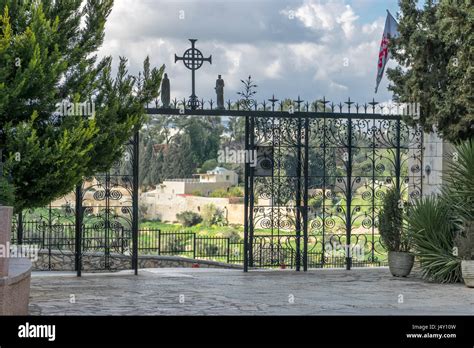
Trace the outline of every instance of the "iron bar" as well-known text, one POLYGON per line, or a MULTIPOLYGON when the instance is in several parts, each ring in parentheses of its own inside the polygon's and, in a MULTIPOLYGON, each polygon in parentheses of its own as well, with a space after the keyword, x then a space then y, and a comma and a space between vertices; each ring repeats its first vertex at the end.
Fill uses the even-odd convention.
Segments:
POLYGON ((139 130, 137 129, 134 134, 133 141, 133 153, 132 157, 133 163, 133 179, 132 202, 132 267, 134 270, 135 275, 138 275, 138 240, 139 218, 138 212, 139 210, 138 204, 139 194, 139 141, 140 139, 139 134, 139 130))
POLYGON ((401 171, 401 153, 400 149, 401 145, 401 121, 397 119, 396 124, 396 149, 395 170, 395 176, 396 188, 397 192, 401 191, 400 181, 401 171))
POLYGON ((325 117, 329 119, 367 119, 390 120, 401 120, 401 115, 386 115, 378 113, 370 114, 357 114, 341 112, 337 113, 295 111, 293 114, 286 111, 250 110, 246 111, 238 110, 220 110, 198 109, 200 110, 185 109, 184 112, 179 109, 171 108, 149 108, 146 112, 150 115, 170 115, 191 116, 231 116, 242 117, 249 116, 265 118, 275 117, 276 118, 290 118, 307 117, 317 119, 325 117))
POLYGON ((304 132, 305 136, 304 149, 304 177, 303 216, 303 245, 304 249, 303 254, 303 268, 305 272, 308 270, 308 221, 309 209, 308 205, 309 177, 309 122, 309 118, 305 116, 304 123, 304 132))
MULTIPOLYGON (((250 226, 249 233, 249 237, 250 243, 248 244, 249 248, 249 263, 250 267, 254 267, 253 252, 254 225, 254 206, 255 202, 254 191, 254 168, 249 165, 249 197, 250 201, 249 208, 250 214, 248 222, 250 226)), ((249 142, 250 140, 249 149, 252 153, 255 149, 255 118, 250 116, 250 128, 252 131, 249 136, 249 142)))
MULTIPOLYGON (((244 168, 245 175, 244 182, 244 239, 244 272, 248 272, 248 255, 249 243, 248 239, 249 233, 249 180, 250 165, 249 161, 245 161, 244 168)), ((250 123, 249 116, 245 116, 245 150, 247 154, 249 150, 249 137, 250 129, 249 131, 250 123)))
POLYGON ((21 210, 18 214, 17 231, 17 243, 20 245, 24 244, 23 243, 23 213, 21 210))
POLYGON ((347 162, 346 169, 347 167, 346 200, 346 270, 350 270, 352 261, 350 245, 351 241, 352 215, 352 159, 352 119, 348 119, 347 122, 348 131, 347 148, 347 162))
MULTIPOLYGON (((297 146, 296 179, 296 200, 295 204, 296 210, 296 219, 295 223, 296 235, 296 253, 295 255, 296 259, 295 261, 296 271, 300 271, 301 261, 301 247, 300 243, 301 233, 301 178, 301 145, 301 133, 302 129, 301 124, 301 119, 302 118, 298 117, 297 122, 297 141, 296 148, 297 146)), ((298 111, 301 102, 298 97, 298 111)))
POLYGON ((82 226, 83 218, 83 210, 82 206, 83 198, 82 183, 76 185, 75 200, 76 198, 75 221, 75 268, 77 276, 80 277, 82 270, 82 239, 83 229, 82 231, 83 225, 82 226))

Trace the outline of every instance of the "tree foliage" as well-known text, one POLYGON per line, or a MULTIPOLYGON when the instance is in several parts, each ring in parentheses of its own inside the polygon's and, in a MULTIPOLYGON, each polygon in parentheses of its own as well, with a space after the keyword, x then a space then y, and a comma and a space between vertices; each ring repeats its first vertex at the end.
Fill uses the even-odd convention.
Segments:
POLYGON ((185 117, 177 118, 173 116, 162 115, 155 116, 142 133, 141 160, 141 186, 157 185, 164 180, 172 178, 188 178, 198 172, 198 168, 205 170, 213 169, 217 164, 216 160, 218 151, 221 146, 221 138, 224 128, 219 117, 185 117))
POLYGON ((379 231, 381 236, 381 240, 384 246, 390 251, 404 251, 406 252, 410 250, 410 241, 403 225, 403 204, 399 190, 397 188, 393 187, 386 192, 384 199, 383 206, 379 214, 379 231))
POLYGON ((164 67, 160 69, 150 69, 149 59, 145 60, 142 80, 129 75, 126 68, 127 60, 121 57, 116 76, 112 76, 112 60, 109 56, 99 60, 96 53, 103 42, 105 24, 113 5, 113 0, 16 1, 12 0, 0 0, 0 147, 6 150, 8 166, 16 191, 16 210, 44 205, 56 198, 71 191, 82 178, 107 169, 121 156, 124 144, 141 124, 144 111, 144 105, 157 96, 164 67), (76 114, 72 115, 58 112, 58 103, 87 103, 94 105, 95 113, 91 115, 76 114))
POLYGON ((474 70, 472 63, 474 59, 474 8, 471 1, 457 0, 426 0, 423 8, 417 8, 417 0, 400 0, 399 37, 392 40, 390 50, 393 57, 400 65, 394 69, 388 69, 387 74, 392 83, 389 87, 398 101, 406 103, 420 103, 420 124, 430 133, 434 126, 444 139, 454 142, 471 138, 474 134, 474 92, 473 88, 474 70))

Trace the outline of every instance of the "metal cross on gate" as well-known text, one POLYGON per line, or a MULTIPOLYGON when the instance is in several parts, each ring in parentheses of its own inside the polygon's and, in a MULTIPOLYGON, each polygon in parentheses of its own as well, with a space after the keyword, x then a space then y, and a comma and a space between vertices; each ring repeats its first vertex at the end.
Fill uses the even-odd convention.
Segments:
POLYGON ((188 102, 188 106, 194 111, 199 105, 198 97, 195 95, 195 71, 199 69, 205 61, 206 61, 212 64, 212 55, 207 58, 204 58, 201 51, 195 48, 195 43, 198 39, 188 39, 191 43, 191 48, 187 49, 184 53, 182 57, 178 57, 175 53, 175 62, 182 60, 186 68, 190 69, 192 72, 192 93, 188 102))

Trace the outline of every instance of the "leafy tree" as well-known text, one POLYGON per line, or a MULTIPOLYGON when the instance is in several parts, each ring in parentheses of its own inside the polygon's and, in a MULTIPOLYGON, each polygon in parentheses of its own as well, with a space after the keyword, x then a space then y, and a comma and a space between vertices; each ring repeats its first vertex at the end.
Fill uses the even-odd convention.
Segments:
POLYGON ((224 128, 219 117, 186 117, 178 118, 167 116, 158 116, 153 118, 148 126, 146 133, 155 144, 162 144, 163 148, 155 155, 151 161, 144 161, 143 165, 150 168, 143 168, 147 173, 144 177, 149 177, 146 182, 150 185, 155 185, 167 178, 181 178, 188 177, 197 172, 199 166, 203 170, 213 169, 217 164, 216 160, 218 151, 220 147, 221 138, 224 128))
POLYGON ((125 58, 121 57, 116 76, 112 77, 112 61, 110 56, 98 61, 96 52, 103 42, 105 24, 113 5, 113 0, 96 0, 33 1, 0 0, 0 149, 5 149, 7 166, 13 179, 16 197, 15 207, 17 211, 27 207, 39 207, 68 192, 84 177, 109 168, 121 155, 124 143, 141 124, 144 111, 143 106, 157 96, 164 67, 160 69, 150 69, 149 60, 145 60, 143 75, 141 79, 128 75, 125 58), (63 113, 58 107, 58 103, 87 103, 94 106, 95 113, 85 114, 74 112, 63 113))
POLYGON ((202 173, 206 173, 206 172, 215 168, 218 166, 217 160, 215 159, 210 159, 206 161, 202 164, 202 165, 199 172, 202 173))
POLYGON ((207 159, 217 158, 217 153, 220 147, 220 138, 223 131, 223 127, 221 123, 220 117, 203 117, 199 118, 195 117, 190 117, 186 122, 184 126, 184 131, 189 137, 191 143, 192 155, 194 161, 197 165, 204 163, 207 159))
POLYGON ((14 189, 13 187, 5 177, 0 176, 0 205, 4 205, 9 206, 13 204, 15 199, 14 193, 14 189))
POLYGON ((140 143, 139 171, 139 183, 141 187, 147 187, 153 184, 151 172, 153 168, 154 157, 153 153, 154 149, 153 150, 154 141, 149 137, 142 137, 140 143))
POLYGON ((472 138, 474 131, 474 92, 473 88, 474 70, 472 64, 474 57, 473 7, 470 1, 439 0, 441 1, 426 0, 423 9, 418 9, 416 0, 400 0, 401 17, 399 21, 399 37, 391 41, 390 50, 393 58, 401 65, 394 69, 388 69, 387 74, 392 83, 389 88, 400 102, 411 103, 417 102, 420 106, 420 123, 426 131, 432 131, 434 125, 444 139, 455 142, 459 140, 472 138))
POLYGON ((171 178, 186 178, 191 176, 195 171, 197 165, 194 159, 191 140, 187 134, 181 134, 175 138, 174 142, 170 145, 168 151, 164 154, 163 159, 162 175, 160 176, 164 179, 171 178))
POLYGON ((243 117, 229 117, 228 119, 227 130, 228 134, 229 132, 228 140, 229 144, 236 143, 243 144, 245 139, 245 118, 243 117))

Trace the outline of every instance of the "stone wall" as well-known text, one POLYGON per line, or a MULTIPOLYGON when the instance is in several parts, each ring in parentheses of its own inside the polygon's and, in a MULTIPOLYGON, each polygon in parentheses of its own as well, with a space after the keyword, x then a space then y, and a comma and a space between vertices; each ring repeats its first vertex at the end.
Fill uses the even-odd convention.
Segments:
MULTIPOLYGON (((139 256, 139 268, 190 268, 194 267, 205 268, 226 268, 239 269, 243 266, 233 264, 229 264, 206 260, 193 259, 175 256, 162 256, 139 256)), ((33 262, 33 270, 48 270, 51 265, 51 270, 62 271, 75 271, 75 258, 74 253, 67 251, 52 251, 49 253, 46 251, 39 251, 38 260, 33 262)), ((106 270, 104 253, 85 253, 82 259, 83 267, 83 271, 90 272, 106 270)), ((108 260, 108 265, 107 270, 121 270, 132 269, 131 255, 111 254, 108 260)))
POLYGON ((168 197, 159 197, 143 194, 141 197, 140 204, 147 207, 145 218, 150 219, 158 218, 162 221, 167 222, 177 222, 176 214, 186 211, 192 211, 196 213, 201 214, 203 206, 210 204, 214 204, 218 208, 223 210, 229 224, 233 224, 242 225, 244 221, 244 205, 230 203, 229 198, 220 198, 180 195, 168 195, 168 197))

